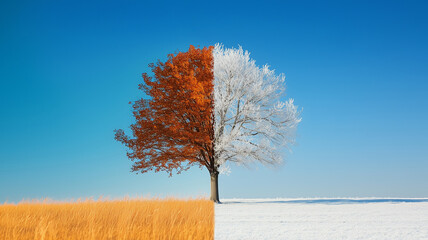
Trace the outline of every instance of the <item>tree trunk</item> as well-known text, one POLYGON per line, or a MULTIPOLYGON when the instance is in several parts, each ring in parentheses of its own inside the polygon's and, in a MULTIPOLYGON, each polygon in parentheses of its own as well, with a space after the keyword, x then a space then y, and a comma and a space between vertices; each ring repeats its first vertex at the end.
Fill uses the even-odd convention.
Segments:
POLYGON ((218 184, 218 177, 219 173, 211 173, 211 195, 210 200, 214 201, 216 203, 220 203, 219 197, 218 184))

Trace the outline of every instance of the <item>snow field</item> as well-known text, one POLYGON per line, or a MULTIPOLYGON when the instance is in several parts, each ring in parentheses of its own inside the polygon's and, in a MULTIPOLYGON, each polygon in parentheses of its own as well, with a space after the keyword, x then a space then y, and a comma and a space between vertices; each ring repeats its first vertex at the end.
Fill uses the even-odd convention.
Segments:
POLYGON ((400 239, 428 239, 428 199, 399 200, 385 199, 301 199, 225 199, 222 204, 215 204, 215 240, 230 239, 309 239, 313 240, 320 239, 400 239))

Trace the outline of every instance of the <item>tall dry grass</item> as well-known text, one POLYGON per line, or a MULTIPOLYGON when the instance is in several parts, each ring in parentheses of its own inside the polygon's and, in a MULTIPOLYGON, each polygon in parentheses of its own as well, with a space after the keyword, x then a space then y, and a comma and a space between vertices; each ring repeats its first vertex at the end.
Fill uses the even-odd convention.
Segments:
POLYGON ((167 199, 163 200, 153 199, 148 200, 138 199, 128 200, 106 201, 102 200, 96 201, 89 200, 76 202, 51 203, 43 202, 22 202, 18 204, 0 204, 0 239, 9 240, 58 240, 63 239, 74 240, 126 240, 149 239, 214 239, 214 206, 211 201, 202 199, 188 200, 167 199))

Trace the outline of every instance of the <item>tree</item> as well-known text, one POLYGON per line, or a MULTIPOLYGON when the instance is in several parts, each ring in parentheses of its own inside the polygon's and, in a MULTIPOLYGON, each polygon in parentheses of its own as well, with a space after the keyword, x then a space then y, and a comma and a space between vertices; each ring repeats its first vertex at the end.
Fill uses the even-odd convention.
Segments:
POLYGON ((140 99, 133 104, 133 113, 137 123, 131 125, 133 137, 126 136, 123 130, 116 130, 115 138, 129 148, 127 155, 134 162, 132 170, 144 173, 151 170, 168 172, 171 176, 174 170, 179 173, 195 165, 206 168, 211 176, 211 200, 219 203, 218 176, 220 172, 227 170, 226 162, 233 162, 245 165, 257 161, 267 164, 276 164, 282 161, 276 150, 276 146, 293 144, 293 132, 300 121, 299 114, 291 99, 283 103, 280 99, 284 91, 284 75, 277 75, 266 66, 258 68, 247 52, 240 49, 225 49, 219 43, 214 47, 197 49, 190 45, 188 52, 168 55, 168 60, 164 63, 150 64, 154 77, 143 74, 144 83, 138 86, 150 99, 140 99))

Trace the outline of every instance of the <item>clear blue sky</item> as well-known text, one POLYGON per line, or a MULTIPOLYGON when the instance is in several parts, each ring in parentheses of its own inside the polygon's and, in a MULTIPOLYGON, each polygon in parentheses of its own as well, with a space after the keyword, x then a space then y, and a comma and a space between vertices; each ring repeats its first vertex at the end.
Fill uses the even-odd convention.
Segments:
POLYGON ((172 178, 163 173, 138 175, 130 172, 131 162, 125 156, 126 148, 113 139, 115 128, 127 128, 132 121, 130 102, 143 96, 136 86, 141 82, 141 73, 148 71, 147 64, 166 57, 168 53, 187 49, 190 44, 206 46, 221 42, 227 47, 243 46, 259 64, 267 63, 287 76, 287 93, 304 109, 296 145, 283 166, 277 169, 255 166, 251 169, 233 167, 230 176, 220 176, 220 197, 428 197, 428 5, 423 1, 357 1, 317 2, 303 1, 277 2, 263 1, 258 3, 221 1, 173 2, 111 1, 1 1, 0 6, 0 129, 0 202, 47 197, 63 199, 104 195, 114 197, 127 195, 176 196, 207 196, 209 192, 209 177, 207 171, 196 168, 172 178))

